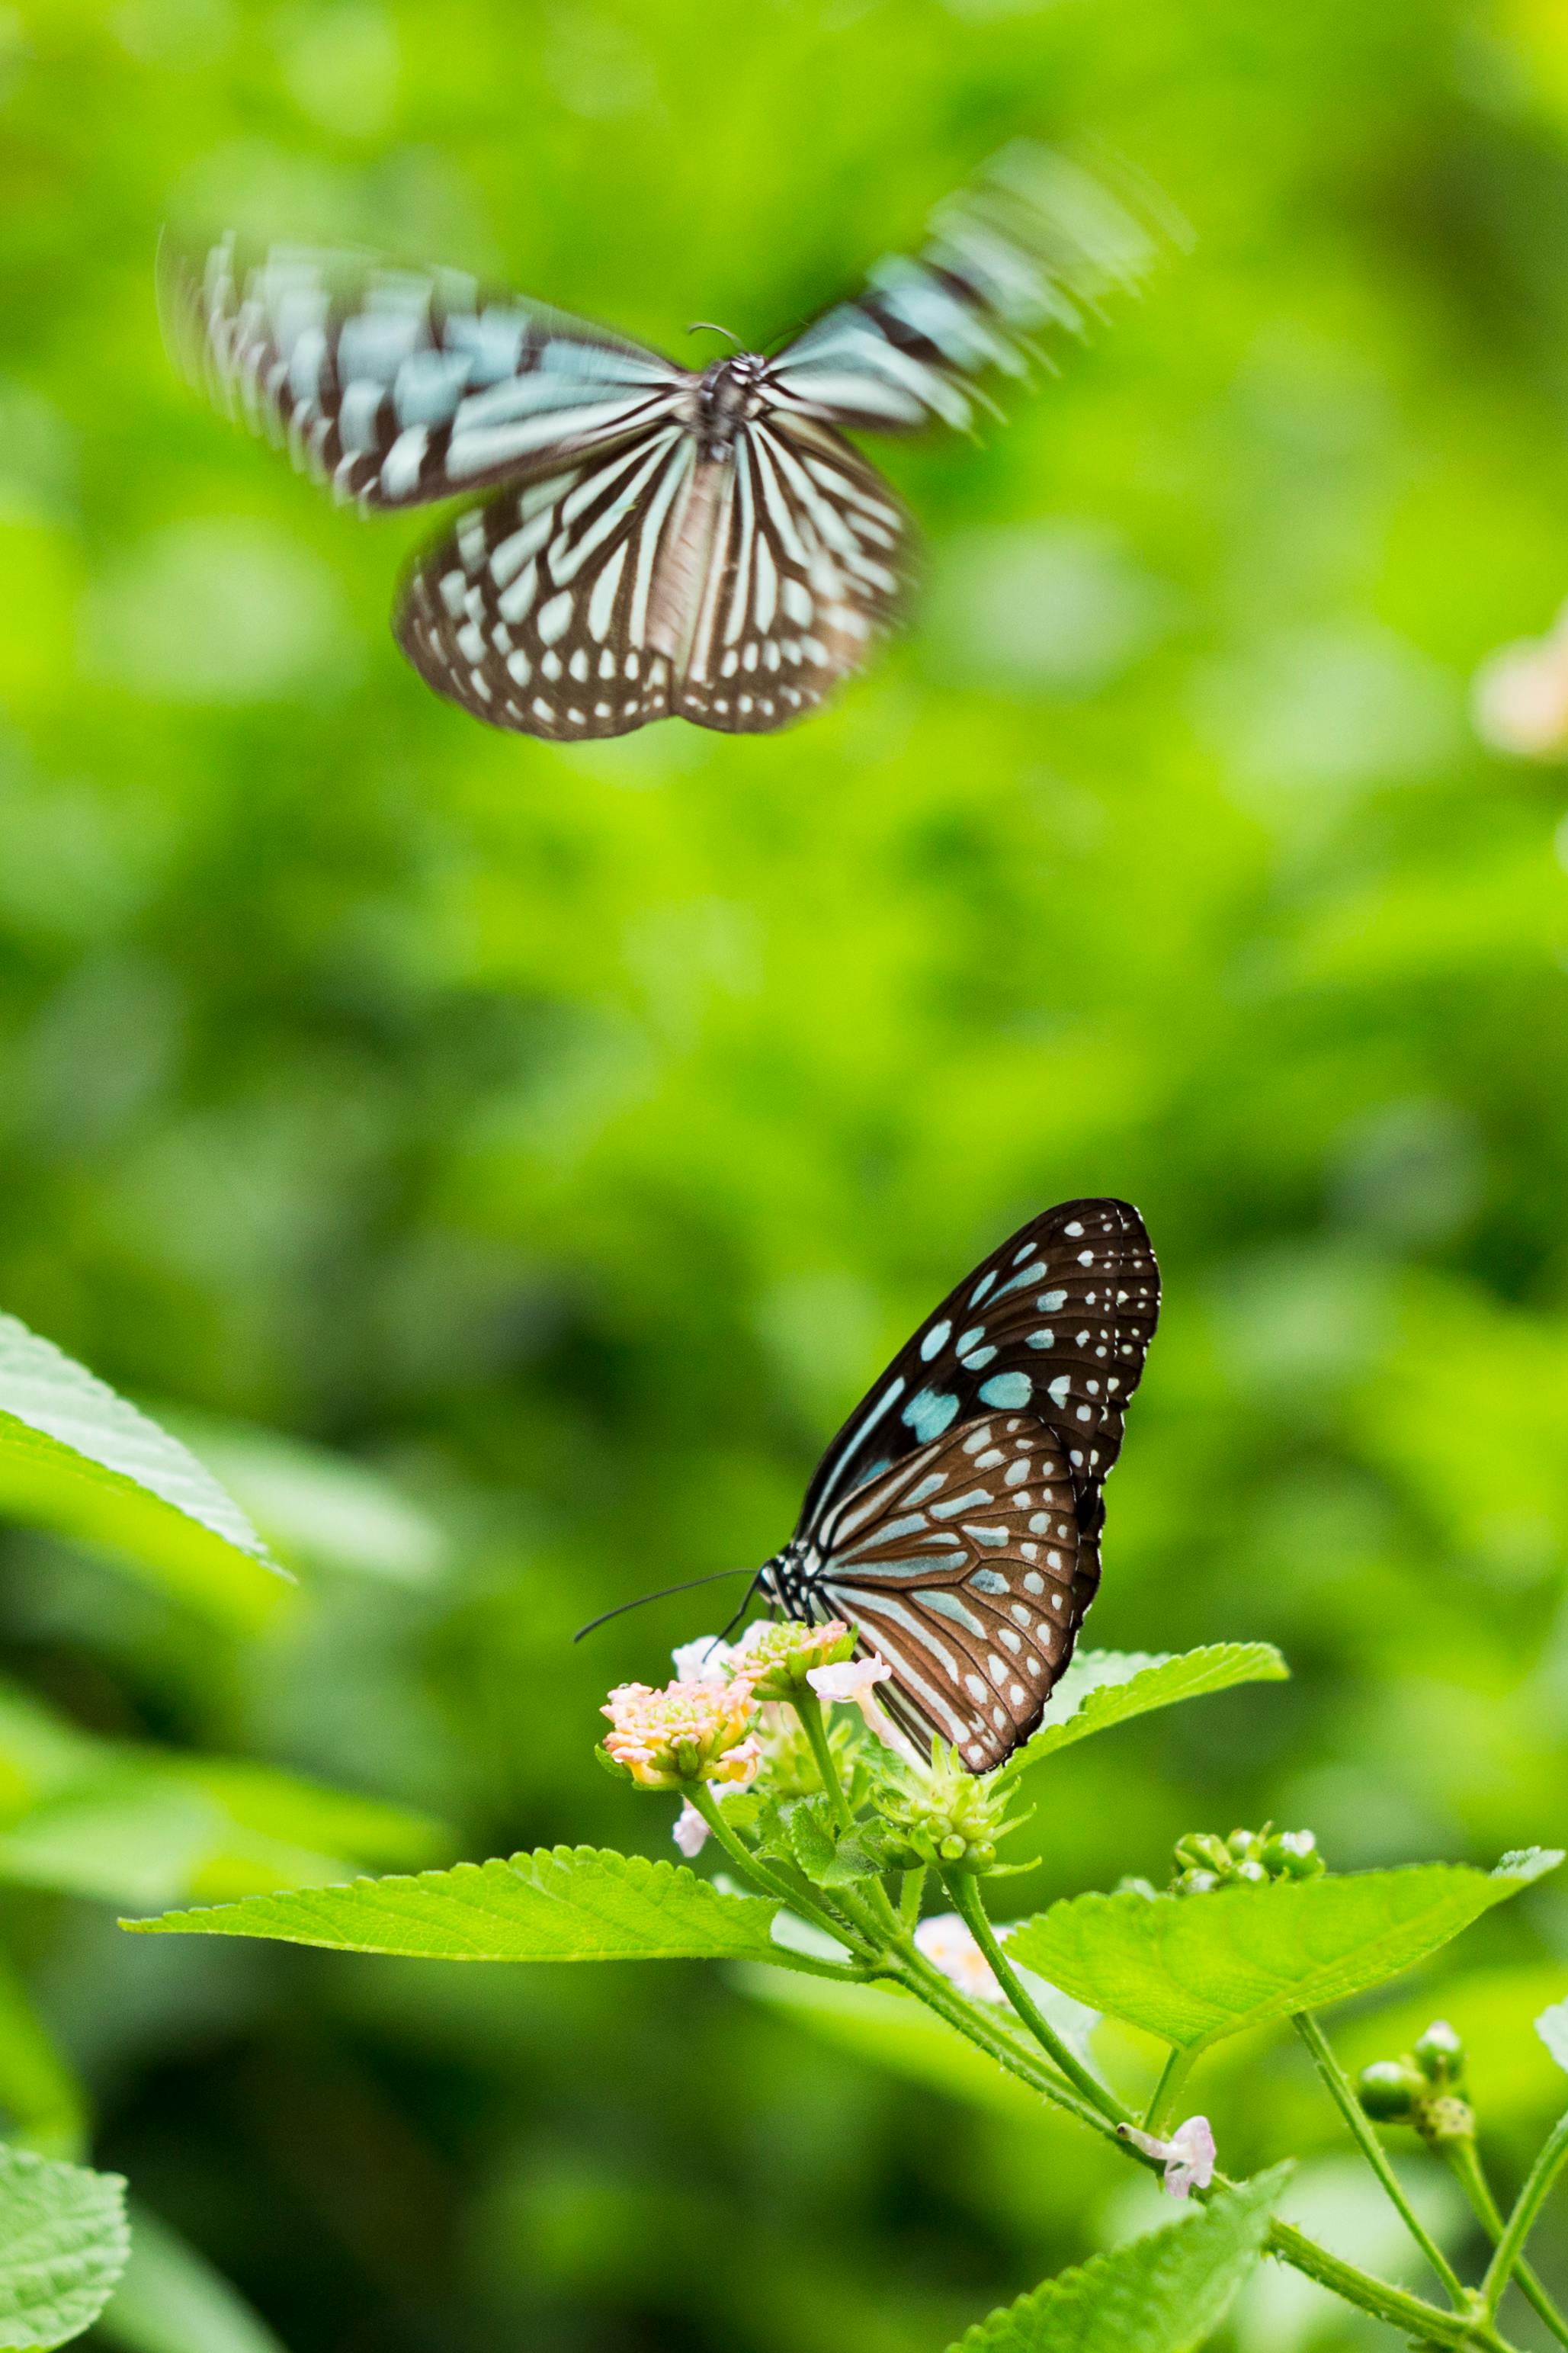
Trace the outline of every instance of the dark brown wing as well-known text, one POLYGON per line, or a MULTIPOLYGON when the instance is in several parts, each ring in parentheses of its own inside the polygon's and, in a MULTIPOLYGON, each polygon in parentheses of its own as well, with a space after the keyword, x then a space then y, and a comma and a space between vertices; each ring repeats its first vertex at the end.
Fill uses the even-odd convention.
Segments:
POLYGON ((804 1564, 820 1607, 856 1626, 864 1647, 888 1661, 894 1678, 881 1692, 895 1717, 924 1751, 933 1735, 952 1745, 970 1771, 992 1770, 1037 1729, 1051 1691, 1066 1667, 1099 1578, 1098 1544, 1079 1528, 1076 1488, 1060 1438, 1039 1421, 1016 1414, 997 1413, 960 1423, 858 1488, 825 1514, 814 1537, 816 1556, 804 1564))

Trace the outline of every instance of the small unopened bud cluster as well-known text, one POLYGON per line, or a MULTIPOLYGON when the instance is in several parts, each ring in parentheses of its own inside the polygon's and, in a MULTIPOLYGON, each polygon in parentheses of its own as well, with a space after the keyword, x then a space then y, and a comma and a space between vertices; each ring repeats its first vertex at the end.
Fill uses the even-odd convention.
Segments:
POLYGON ((814 1672, 849 1660, 855 1649, 857 1637, 848 1624, 836 1619, 815 1628, 786 1620, 762 1620, 752 1624, 731 1653, 731 1672, 745 1678, 757 1700, 780 1702, 794 1699, 813 1689, 808 1679, 814 1672))
POLYGON ((881 1780, 877 1794, 880 1811, 896 1838, 901 1839, 914 1862, 974 1873, 986 1873, 997 1867, 997 1841, 1017 1823, 1009 1811, 1015 1789, 998 1786, 997 1777, 973 1776, 959 1764, 953 1752, 936 1741, 930 1764, 906 1762, 881 1780))
POLYGON ((1435 2148, 1474 2137, 1474 2113, 1462 2093, 1467 2056, 1460 2038, 1448 2021, 1438 2020, 1426 2030, 1410 2051, 1394 2060, 1375 2062, 1363 2069, 1356 2086, 1363 2111, 1375 2122, 1407 2124, 1435 2148))
POLYGON ((1258 1830, 1236 1829, 1226 1839, 1208 1832, 1189 1833, 1174 1847, 1173 1892, 1181 1894, 1203 1894, 1226 1883, 1259 1883, 1284 1879, 1304 1880, 1321 1875, 1326 1867, 1310 1831, 1276 1831, 1270 1823, 1258 1830))

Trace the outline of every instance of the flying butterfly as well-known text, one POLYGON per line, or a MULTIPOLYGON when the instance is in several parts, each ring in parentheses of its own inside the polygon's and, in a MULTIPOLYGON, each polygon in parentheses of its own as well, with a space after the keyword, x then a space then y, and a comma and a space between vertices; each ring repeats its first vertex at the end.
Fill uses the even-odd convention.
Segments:
POLYGON ((731 733, 769 733, 809 713, 898 618, 915 555, 912 523, 893 490, 843 434, 973 424, 984 372, 1024 376, 1042 329, 1077 329, 1103 291, 1138 278, 1153 249, 1142 225, 1097 181, 1047 150, 1023 144, 1005 152, 973 187, 938 209, 919 258, 884 259, 858 297, 833 307, 773 356, 741 350, 696 373, 633 341, 445 270, 405 271, 317 249, 280 246, 247 271, 226 240, 199 267, 172 255, 163 275, 171 343, 225 406, 286 448, 296 465, 363 510, 392 510, 494 488, 499 495, 465 512, 416 559, 403 582, 393 623, 402 650, 435 691, 497 727, 562 742, 616 736, 669 714, 731 733))
POLYGON ((814 1472, 794 1536, 756 1575, 763 1597, 791 1618, 809 1623, 842 1618, 892 1670, 879 1693, 900 1726, 924 1749, 939 1736, 972 1772, 991 1771, 1037 1729, 1099 1584, 1103 1484, 1121 1451, 1125 1409, 1140 1380, 1160 1310, 1160 1274, 1143 1222, 1131 1205, 1111 1198, 1066 1202, 1037 1216, 987 1257, 925 1320, 849 1417, 814 1472))

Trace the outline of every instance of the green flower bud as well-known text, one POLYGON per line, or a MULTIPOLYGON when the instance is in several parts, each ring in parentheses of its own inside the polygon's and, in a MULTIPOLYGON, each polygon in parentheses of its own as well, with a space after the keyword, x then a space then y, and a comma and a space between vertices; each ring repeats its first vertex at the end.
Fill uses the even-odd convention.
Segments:
POLYGON ((1450 2145, 1473 2139, 1475 2132, 1475 2114, 1467 2100, 1452 2093, 1444 2093, 1417 2103, 1415 2116, 1416 2128, 1430 2147, 1440 2150, 1450 2145))
POLYGON ((1251 1883, 1266 1883, 1269 1875, 1260 1862, 1249 1859, 1237 1864, 1234 1873, 1235 1878, 1242 1882, 1251 1883))
POLYGON ((1184 1895, 1199 1894, 1210 1892, 1219 1884, 1218 1875, 1212 1871, 1194 1868, 1182 1872, 1175 1883, 1174 1892, 1184 1895))
POLYGON ((943 1861, 956 1862, 964 1859, 968 1851, 965 1840, 957 1834, 950 1834, 939 1841, 938 1852, 943 1861))
POLYGON ((1463 2081, 1466 2060, 1464 2046, 1457 2031, 1447 2021, 1437 2020, 1428 2026, 1415 2044, 1413 2057, 1429 2083, 1440 2088, 1455 2087, 1463 2081))
POLYGON ((1018 1794, 1015 1782, 1001 1783, 1000 1777, 971 1775, 959 1762, 953 1751, 933 1741, 931 1765, 891 1761, 879 1772, 872 1795, 898 1845, 921 1862, 983 1872, 996 1868, 996 1842, 1022 1819, 1012 1810, 1018 1794))
POLYGON ((1239 1828, 1232 1831, 1226 1842, 1231 1856, 1239 1862, 1252 1858, 1256 1848, 1259 1842, 1259 1835, 1248 1830, 1239 1828))
POLYGON ((1364 2113, 1376 2122, 1408 2122, 1428 2087, 1423 2075, 1406 2058, 1403 2060, 1373 2063, 1362 2070, 1357 2084, 1358 2098, 1364 2113))
POLYGON ((1266 1869, 1273 1875, 1301 1879, 1321 1875, 1326 1867, 1316 1847, 1315 1838, 1310 1831, 1274 1833, 1264 1844, 1260 1858, 1266 1869))

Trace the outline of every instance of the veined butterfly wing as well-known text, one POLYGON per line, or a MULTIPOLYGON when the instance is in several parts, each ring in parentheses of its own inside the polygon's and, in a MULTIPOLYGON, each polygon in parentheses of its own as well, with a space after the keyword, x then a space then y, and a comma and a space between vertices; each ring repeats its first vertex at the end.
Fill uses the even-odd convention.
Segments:
POLYGON ((796 1537, 809 1538, 823 1514, 877 1472, 959 1424, 988 1411, 1026 1414, 1059 1436, 1079 1500, 1080 1525, 1096 1526, 1090 1507, 1121 1448, 1125 1406, 1138 1384, 1160 1310, 1159 1273, 1143 1221, 1130 1203, 1096 1197, 1060 1204, 1031 1220, 988 1256, 927 1318, 851 1414, 816 1468, 803 1509, 796 1537))
POLYGON ((898 615, 907 589, 914 536, 908 514, 884 478, 836 433, 809 421, 763 414, 741 430, 715 509, 705 560, 694 574, 695 594, 674 708, 688 720, 730 733, 770 732, 812 711, 838 680, 861 667, 898 615))
POLYGON ((923 1753, 933 1735, 952 1744, 971 1771, 990 1771, 1037 1728, 1049 1694, 1066 1667, 1099 1578, 1098 1542, 1079 1526, 1077 1487, 1058 1433, 1022 1414, 994 1413, 958 1424, 853 1490, 822 1514, 796 1567, 820 1615, 843 1617, 894 1671, 879 1695, 923 1753))
POLYGON ((668 416, 690 393, 692 375, 630 340, 507 294, 485 295, 461 272, 396 270, 352 255, 280 245, 241 277, 231 239, 215 248, 201 271, 172 254, 161 272, 171 343, 225 406, 286 448, 297 467, 364 508, 399 508, 525 477, 668 416))
POLYGON ((1078 332, 1105 292, 1135 283, 1152 263, 1156 247, 1143 225, 1097 179, 1048 150, 1022 142, 1003 152, 973 186, 952 198, 932 216, 931 241, 916 258, 890 257, 874 267, 864 291, 817 318, 772 362, 765 383, 779 408, 861 430, 906 431, 938 419, 963 429, 973 426, 977 404, 993 405, 974 388, 977 377, 993 371, 1017 378, 1028 374, 1036 335, 1052 327, 1078 332))
POLYGON ((617 736, 666 713, 670 706, 672 661, 659 629, 659 595, 695 467, 695 444, 678 426, 651 426, 615 448, 468 512, 416 562, 404 585, 394 623, 398 641, 415 668, 437 691, 492 723, 560 742, 617 736))

